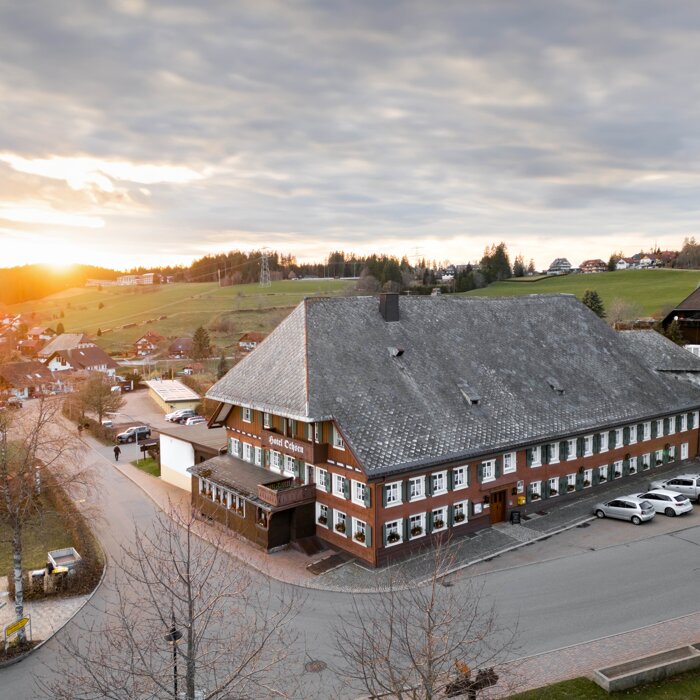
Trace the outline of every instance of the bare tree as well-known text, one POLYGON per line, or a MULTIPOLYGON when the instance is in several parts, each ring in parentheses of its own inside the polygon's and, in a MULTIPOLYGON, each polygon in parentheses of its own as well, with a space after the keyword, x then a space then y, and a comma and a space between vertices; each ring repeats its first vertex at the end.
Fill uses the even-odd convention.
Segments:
POLYGON ((641 306, 635 302, 616 297, 610 303, 607 309, 607 321, 614 327, 618 324, 633 321, 639 319, 642 315, 643 311, 641 306))
MULTIPOLYGON (((91 482, 87 471, 82 466, 81 453, 84 446, 71 435, 60 428, 60 401, 42 399, 36 404, 20 413, 7 411, 0 412, 0 523, 11 531, 13 559, 13 576, 15 595, 15 613, 17 621, 24 616, 24 600, 22 534, 27 521, 42 512, 41 492, 43 474, 49 470, 57 486, 74 491, 78 487, 86 487, 91 482)), ((23 630, 18 636, 21 644, 26 641, 23 630)))
POLYGON ((78 400, 82 414, 89 412, 97 416, 98 423, 102 424, 102 420, 105 414, 110 412, 117 413, 124 404, 124 399, 120 393, 112 391, 113 386, 102 372, 93 375, 83 384, 78 395, 78 400))
POLYGON ((450 696, 450 688, 460 690, 457 695, 491 685, 496 678, 490 669, 515 651, 516 627, 501 626, 492 605, 488 604, 483 587, 470 578, 447 581, 443 578, 455 564, 447 540, 429 552, 431 570, 426 581, 419 586, 402 568, 391 577, 387 592, 354 596, 350 615, 341 618, 334 632, 339 660, 337 671, 353 691, 375 697, 389 697, 396 700, 425 700, 450 696), (477 676, 471 674, 478 669, 482 672, 477 676))
POLYGON ((296 688, 289 673, 294 637, 289 629, 298 609, 298 599, 287 591, 275 596, 264 577, 255 577, 216 546, 198 538, 195 533, 197 522, 193 515, 184 516, 171 507, 169 514, 160 514, 150 528, 135 528, 133 544, 125 548, 110 585, 116 603, 100 613, 98 620, 61 640, 73 667, 68 672, 73 681, 68 687, 63 679, 40 685, 51 698, 78 700, 96 699, 125 700, 171 697, 207 700, 250 697, 287 697, 296 688))

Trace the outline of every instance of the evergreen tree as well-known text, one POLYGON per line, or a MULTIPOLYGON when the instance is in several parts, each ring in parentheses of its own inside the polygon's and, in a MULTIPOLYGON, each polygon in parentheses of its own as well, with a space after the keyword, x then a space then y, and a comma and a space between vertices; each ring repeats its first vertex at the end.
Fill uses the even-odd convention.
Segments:
POLYGON ((678 320, 674 319, 666 328, 664 334, 668 339, 680 346, 684 346, 686 342, 682 334, 678 320))
POLYGON ((513 277, 520 278, 525 276, 525 268, 524 261, 522 255, 518 255, 515 260, 513 267, 513 277))
POLYGON ((527 270, 528 275, 533 275, 536 271, 534 260, 534 259, 531 258, 528 265, 527 270))
POLYGON ((56 327, 56 334, 59 335, 63 334, 65 332, 63 324, 60 322, 59 322, 56 327))
POLYGON ((205 359, 210 356, 210 345, 211 343, 209 333, 204 327, 200 326, 196 330, 193 336, 193 340, 192 359, 197 360, 205 359))
POLYGON ((603 303, 597 291, 593 290, 585 290, 582 300, 582 303, 590 309, 601 318, 605 318, 605 312, 603 303))
POLYGON ((225 356, 224 352, 222 351, 218 364, 217 369, 217 379, 221 379, 229 370, 228 363, 225 356))
POLYGON ((502 242, 497 245, 491 245, 491 247, 486 249, 483 257, 481 261, 481 270, 488 284, 489 283, 510 278, 512 274, 509 257, 505 243, 502 242))

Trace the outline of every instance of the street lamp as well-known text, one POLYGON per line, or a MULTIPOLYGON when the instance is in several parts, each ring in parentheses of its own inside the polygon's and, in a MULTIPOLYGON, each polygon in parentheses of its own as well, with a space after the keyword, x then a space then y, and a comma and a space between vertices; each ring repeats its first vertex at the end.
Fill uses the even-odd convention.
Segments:
POLYGON ((172 645, 173 651, 173 668, 174 698, 177 700, 178 694, 178 684, 177 661, 177 644, 184 634, 176 626, 174 612, 172 613, 172 624, 168 633, 163 637, 167 643, 172 645))

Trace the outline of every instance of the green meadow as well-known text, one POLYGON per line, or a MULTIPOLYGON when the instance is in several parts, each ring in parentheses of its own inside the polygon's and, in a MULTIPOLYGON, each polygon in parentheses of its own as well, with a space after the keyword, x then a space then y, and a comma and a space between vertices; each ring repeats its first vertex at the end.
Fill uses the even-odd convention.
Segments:
POLYGON ((591 274, 576 274, 539 278, 531 282, 526 278, 521 278, 517 281, 507 281, 494 283, 483 289, 474 290, 465 294, 477 296, 518 296, 530 294, 544 294, 563 293, 574 294, 580 299, 586 289, 596 290, 602 298, 604 305, 608 306, 615 298, 639 305, 642 315, 660 318, 694 290, 700 282, 700 270, 690 270, 655 269, 657 270, 630 270, 591 274))

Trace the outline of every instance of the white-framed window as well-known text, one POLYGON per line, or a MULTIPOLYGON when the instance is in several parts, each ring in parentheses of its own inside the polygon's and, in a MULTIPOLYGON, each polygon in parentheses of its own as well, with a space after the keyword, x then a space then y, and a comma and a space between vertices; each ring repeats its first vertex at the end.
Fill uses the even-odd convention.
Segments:
POLYGON ((306 440, 310 442, 314 441, 313 440, 313 424, 309 423, 305 423, 304 426, 304 435, 306 440))
POLYGON ((599 482, 602 483, 606 482, 608 479, 608 465, 603 465, 599 467, 598 468, 599 482))
POLYGON ((669 431, 669 435, 671 435, 675 434, 676 423, 675 418, 676 417, 672 416, 668 418, 669 431))
POLYGON ((291 437, 296 437, 297 433, 297 421, 293 419, 288 419, 286 429, 287 430, 286 434, 291 437))
POLYGON ((636 456, 632 456, 629 460, 629 474, 633 474, 637 473, 638 464, 637 463, 637 458, 636 456))
POLYGON ((541 446, 535 446, 531 448, 531 467, 538 467, 542 465, 541 458, 541 446))
POLYGON ((553 477, 548 480, 549 493, 550 497, 553 497, 559 495, 559 481, 558 477, 553 477))
POLYGON ((584 456, 589 456, 593 454, 593 435, 588 435, 584 437, 584 456))
POLYGON ((559 462, 559 442, 549 443, 548 453, 549 451, 549 464, 555 464, 559 462))
POLYGON ((531 482, 529 486, 531 497, 536 500, 541 497, 542 490, 542 482, 540 480, 531 482))
POLYGON ((345 444, 343 439, 340 433, 335 425, 332 426, 333 438, 333 448, 340 450, 345 450, 345 444))
POLYGON ((367 487, 365 483, 353 480, 352 481, 352 501, 356 504, 364 506, 366 501, 367 487))
POLYGON ((288 455, 284 455, 284 470, 286 474, 292 475, 296 475, 296 469, 295 458, 288 455))
POLYGON ((675 445, 670 445, 669 448, 669 461, 674 461, 676 457, 676 449, 675 445))
POLYGON ((487 460, 482 463, 482 482, 484 483, 492 481, 496 479, 495 472, 495 464, 496 464, 495 460, 487 460))
POLYGON ((619 448, 619 447, 623 445, 623 428, 616 428, 615 431, 615 446, 619 448))
POLYGON ((663 419, 657 419, 656 422, 656 429, 657 437, 662 437, 664 434, 664 430, 663 419))
POLYGON ((445 471, 430 474, 431 484, 431 489, 432 495, 437 495, 445 493, 447 490, 447 472, 445 471))
POLYGON ((408 487, 409 500, 412 501, 421 499, 425 497, 424 481, 425 477, 424 476, 409 478, 408 487))
POLYGON ((592 486, 593 473, 593 469, 589 468, 584 470, 583 477, 583 488, 587 488, 592 486))
POLYGON ((343 475, 339 474, 333 474, 333 480, 332 491, 334 495, 341 498, 345 498, 345 483, 346 479, 343 475))
POLYGON ((466 488, 468 485, 468 466, 464 465, 453 469, 453 489, 456 490, 466 488))
POLYGON ((403 520, 396 520, 385 523, 386 542, 386 546, 391 546, 399 544, 403 541, 403 520))
POLYGON ((326 470, 320 467, 316 467, 316 486, 317 490, 321 490, 326 491, 326 486, 325 486, 328 473, 326 470))
POLYGON ((637 440, 637 427, 636 425, 632 425, 630 426, 629 427, 629 444, 636 444, 637 440))
POLYGON ((344 536, 348 536, 348 520, 347 515, 343 512, 336 510, 333 511, 334 526, 334 530, 339 534, 344 536))
POLYGON ((622 460, 618 460, 613 463, 613 473, 612 475, 614 479, 618 478, 622 476, 622 472, 623 464, 622 460))
POLYGON ((700 424, 700 411, 695 411, 693 414, 694 418, 693 421, 693 425, 697 428, 700 424))
POLYGON ((367 547, 366 534, 367 536, 367 527, 365 522, 356 518, 353 518, 352 534, 353 540, 367 547))
POLYGON ((317 444, 322 442, 322 424, 320 423, 314 423, 313 427, 314 433, 314 440, 317 444))
POLYGON ((608 451, 608 441, 609 435, 607 431, 604 431, 599 434, 600 436, 600 452, 602 453, 608 451))
POLYGON ((244 422, 248 422, 248 423, 252 422, 252 411, 250 408, 244 407, 242 409, 242 418, 244 422))
POLYGON ((393 482, 384 485, 385 492, 385 502, 387 507, 400 504, 402 500, 401 493, 401 482, 393 482))
POLYGON ((257 446, 254 449, 254 463, 259 466, 263 465, 262 464, 262 448, 257 446))
POLYGON ((567 491, 574 491, 576 486, 576 473, 572 473, 567 475, 567 491))
POLYGON ((646 453, 642 455, 642 468, 644 469, 648 469, 651 465, 651 457, 650 453, 646 453))
POLYGON ((655 462, 657 466, 663 464, 663 450, 660 449, 655 452, 655 462))
POLYGON ((516 452, 510 452, 503 455, 503 474, 511 473, 516 471, 516 452))
POLYGON ((425 535, 425 513, 420 513, 418 514, 410 515, 408 524, 409 528, 409 539, 415 539, 425 535))
POLYGON ((687 414, 684 413, 680 415, 680 432, 685 432, 687 429, 687 414))
POLYGON ((651 439, 651 423, 652 422, 648 421, 643 424, 643 441, 647 441, 651 439))
POLYGON ((271 428, 272 422, 272 417, 270 413, 264 412, 263 415, 263 426, 266 430, 267 429, 271 428))
POLYGON ((573 461, 577 459, 577 444, 576 439, 568 439, 567 442, 567 461, 573 461))
POLYGON ((447 528, 447 506, 435 509, 434 508, 431 514, 432 520, 431 527, 432 525, 432 531, 434 532, 443 530, 447 528))
POLYGON ((329 527, 328 518, 328 506, 324 504, 317 502, 316 505, 316 509, 317 523, 321 526, 327 528, 329 527))
POLYGON ((253 447, 250 443, 243 442, 243 459, 248 462, 253 462, 253 447))
POLYGON ((465 500, 456 503, 452 505, 453 511, 453 525, 459 525, 468 521, 468 507, 469 501, 465 500))
POLYGON ((241 452, 240 444, 240 440, 236 438, 230 438, 230 451, 231 455, 236 456, 240 456, 241 452))
POLYGON ((270 468, 274 471, 281 472, 282 468, 282 455, 278 452, 271 449, 269 453, 270 457, 270 468))
POLYGON ((235 503, 235 509, 238 516, 245 517, 245 505, 246 503, 245 498, 239 495, 232 495, 230 507, 234 507, 235 503))
POLYGON ((689 449, 689 444, 687 443, 682 443, 681 446, 681 459, 684 460, 688 459, 689 449))

